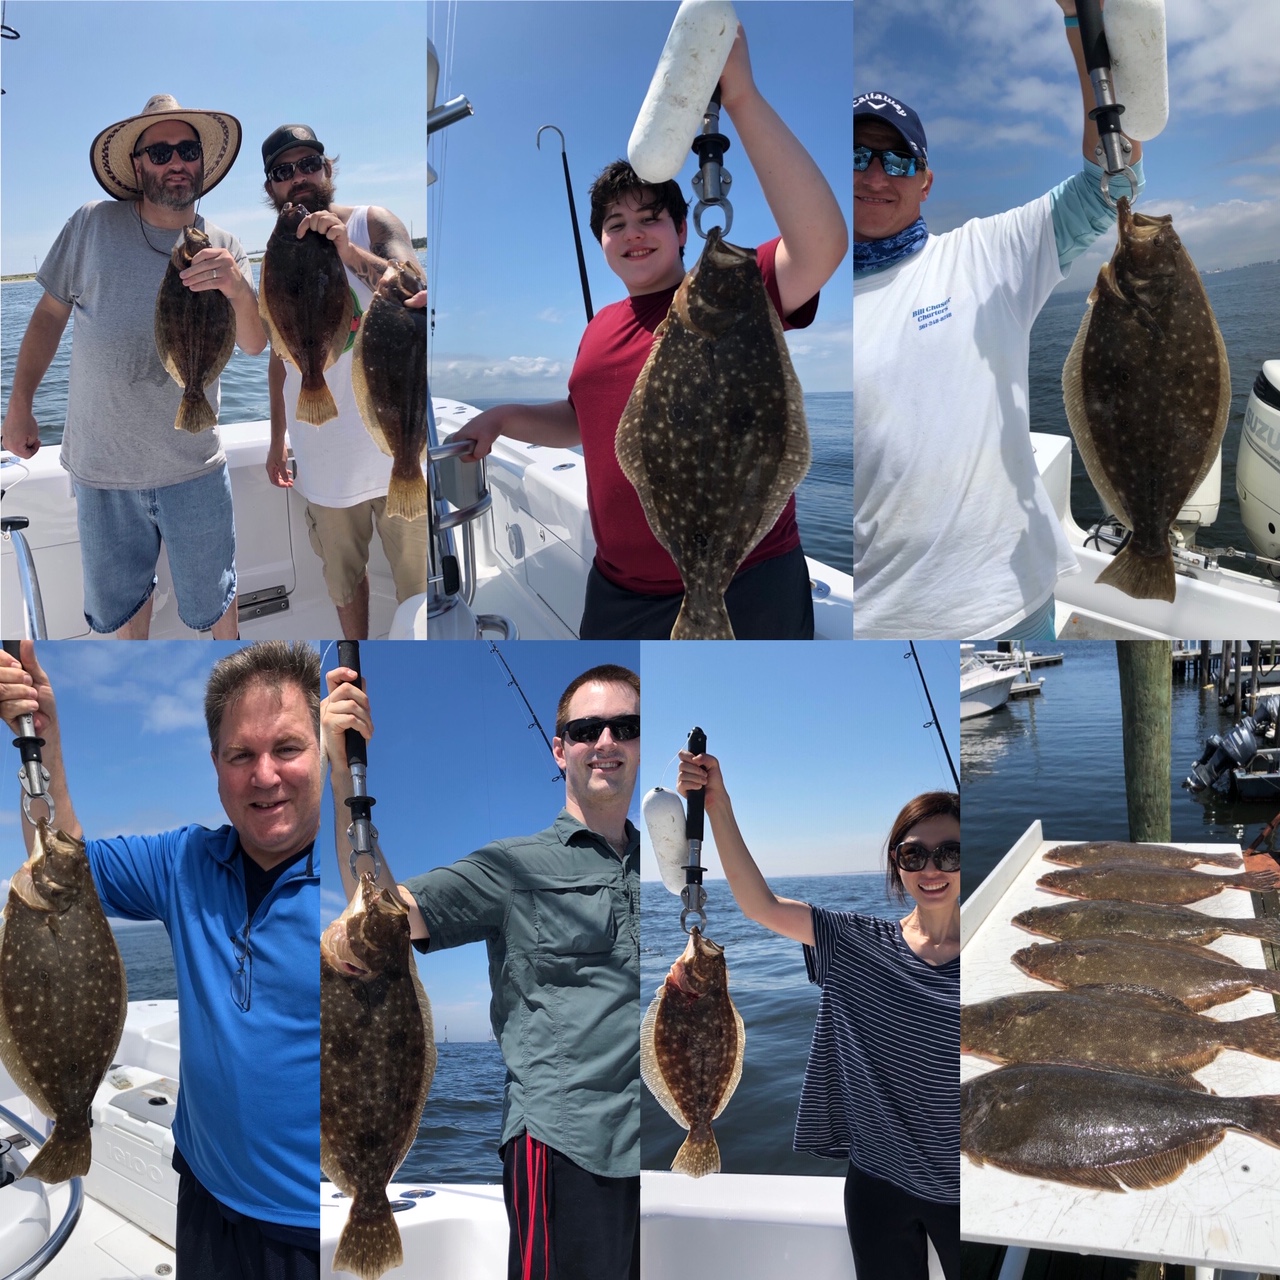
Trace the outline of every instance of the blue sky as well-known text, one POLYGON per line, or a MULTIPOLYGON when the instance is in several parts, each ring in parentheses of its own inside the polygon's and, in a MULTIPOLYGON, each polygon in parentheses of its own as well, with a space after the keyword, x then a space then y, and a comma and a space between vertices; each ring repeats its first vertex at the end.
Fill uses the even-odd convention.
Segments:
POLYGON ((275 3, 265 0, 89 3, 7 0, 4 19, 21 37, 3 42, 2 273, 30 272, 47 251, 68 217, 83 203, 107 197, 92 176, 88 161, 90 143, 102 128, 139 112, 152 93, 170 93, 183 105, 223 110, 241 120, 243 145, 232 170, 199 208, 204 217, 236 235, 247 250, 262 249, 275 219, 262 200, 261 141, 279 124, 298 121, 312 126, 330 154, 342 157, 336 181, 339 202, 386 206, 419 236, 426 235, 425 94, 426 6, 377 0, 333 0, 325 4, 275 3))
MULTIPOLYGON (((596 173, 624 152, 678 5, 674 1, 494 3, 430 4, 430 34, 442 62, 438 104, 465 93, 476 114, 432 136, 428 158, 442 179, 430 189, 431 248, 428 267, 436 319, 432 371, 432 393, 462 399, 504 397, 533 400, 562 398, 585 319, 557 136, 549 131, 535 147, 538 127, 554 123, 564 133, 595 310, 626 295, 589 231, 587 190, 596 173)), ((746 0, 735 7, 746 32, 757 85, 824 171, 848 219, 851 211, 851 4, 746 0)), ((851 384, 851 269, 847 258, 823 292, 816 324, 788 338, 798 375, 807 391, 847 391, 851 384)), ((728 115, 721 115, 722 130, 732 141, 724 163, 732 175, 733 243, 755 245, 777 233, 728 115)), ((696 161, 691 153, 679 179, 688 198, 696 161)), ((685 260, 692 266, 702 244, 692 230, 685 260)))
MULTIPOLYGON (((882 870, 883 845, 893 821, 905 801, 925 790, 955 788, 934 728, 922 728, 930 716, 906 642, 861 641, 851 644, 645 644, 642 662, 644 719, 641 794, 658 785, 674 789, 677 765, 671 761, 696 723, 707 735, 709 752, 720 760, 742 834, 766 877, 790 874, 843 874, 882 870)), ((953 759, 958 763, 958 646, 946 643, 916 643, 953 759)), ((642 832, 642 878, 659 879, 646 833, 642 832)), ((720 876, 709 823, 703 857, 709 876, 720 876)))
MULTIPOLYGON (((1078 170, 1082 115, 1079 88, 1057 3, 1047 0, 898 0, 892 5, 858 4, 855 26, 854 73, 858 93, 876 88, 899 97, 918 111, 926 128, 935 184, 923 211, 931 231, 940 232, 1033 199, 1078 170)), ((1140 208, 1150 214, 1173 214, 1175 227, 1201 270, 1235 267, 1280 256, 1280 5, 1274 0, 1166 0, 1171 113, 1165 131, 1144 146, 1147 184, 1140 208)), ((1097 247, 1076 262, 1064 289, 1088 289, 1114 246, 1114 236, 1103 236, 1097 247)))

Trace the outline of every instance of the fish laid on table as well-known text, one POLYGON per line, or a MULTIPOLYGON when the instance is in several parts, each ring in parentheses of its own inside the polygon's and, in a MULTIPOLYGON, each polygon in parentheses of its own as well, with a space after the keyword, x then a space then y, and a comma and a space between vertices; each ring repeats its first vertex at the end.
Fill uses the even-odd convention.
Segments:
POLYGON ((259 310, 276 355, 293 363, 300 371, 302 382, 295 413, 299 421, 318 426, 338 415, 336 404, 323 375, 342 353, 349 336, 355 304, 343 264, 333 243, 317 231, 309 231, 300 239, 296 235, 299 223, 309 215, 304 205, 284 204, 264 252, 260 273, 259 310))
POLYGON ((157 296, 154 323, 155 342, 160 359, 175 382, 184 390, 175 421, 175 429, 196 433, 216 424, 217 417, 205 394, 205 389, 216 379, 229 360, 235 346, 236 324, 231 302, 217 289, 194 292, 181 281, 179 273, 191 266, 194 256, 211 245, 208 236, 195 226, 184 227, 182 238, 174 247, 157 296))
POLYGON ((1142 1190, 1169 1184, 1220 1143, 1230 1128, 1280 1147, 1280 1096, 1221 1097, 1187 1086, 1143 1076, 1068 1065, 1006 1066, 961 1083, 961 1148, 977 1165, 990 1164, 1015 1173, 1088 1188, 1120 1192, 1125 1187, 1142 1190))
POLYGON ((1246 918, 1220 917, 1184 907, 1103 899, 1072 901, 1028 909, 1014 916, 1011 922, 1029 932, 1061 940, 1132 935, 1148 939, 1206 944, 1225 934, 1249 937, 1280 946, 1280 918, 1246 918))
POLYGON ((1183 905, 1210 897, 1226 889, 1263 892, 1280 888, 1280 872, 1249 872, 1231 876, 1135 864, 1118 863, 1093 867, 1081 867, 1047 873, 1036 881, 1037 885, 1058 894, 1083 898, 1130 900, 1136 902, 1183 905))
POLYGON ((123 1029, 127 1006, 125 969, 96 891, 83 841, 70 836, 39 821, 31 855, 12 879, 0 934, 0 1058, 15 1083, 40 1111, 54 1120, 54 1130, 25 1172, 50 1184, 89 1173, 91 1159, 90 1111, 93 1097, 112 1061, 123 1029))
POLYGON ((671 1165, 672 1169, 696 1177, 720 1171, 720 1154, 710 1123, 722 1113, 741 1078, 745 1040, 744 1023, 730 999, 724 949, 692 928, 686 949, 675 963, 644 1017, 641 1029, 641 1078, 673 1120, 690 1132, 671 1165))
POLYGON ((1010 959, 1028 975, 1062 988, 1104 985, 1170 996, 1192 1010, 1198 1011, 1233 1000, 1254 989, 1280 995, 1280 971, 1246 968, 1223 954, 1187 943, 1142 941, 1128 937, 1038 944, 1019 950, 1010 959))
POLYGON ((1130 992, 1087 987, 1068 991, 1021 992, 961 1008, 961 1050, 1005 1063, 1055 1062, 1094 1066, 1156 1076, 1186 1076, 1214 1060, 1224 1049, 1234 1049, 1271 1059, 1280 1059, 1280 1014, 1270 1013, 1239 1020, 1219 1020, 1192 1013, 1175 1000, 1130 992))
POLYGON ((321 1168, 336 1187, 352 1198, 349 1216, 338 1243, 332 1267, 371 1280, 403 1262, 402 1246, 385 1189, 413 1143, 434 1072, 437 1058, 429 1002, 421 984, 411 950, 408 911, 401 902, 366 873, 345 912, 327 928, 321 940, 321 1168))
POLYGON ((404 301, 426 287, 411 266, 394 260, 395 277, 384 273, 358 331, 353 350, 352 382, 355 399, 366 428, 378 447, 393 460, 385 511, 387 516, 413 520, 427 513, 427 489, 421 461, 427 442, 426 309, 405 307, 404 301))
POLYGON ((792 366, 780 322, 766 292, 754 252, 723 242, 718 227, 709 234, 700 260, 679 287, 625 407, 615 439, 620 468, 635 487, 653 533, 673 559, 685 585, 685 597, 671 634, 671 639, 734 639, 723 595, 738 568, 776 521, 809 467, 810 451, 801 387, 792 366))
POLYGON ((1085 867, 1123 863, 1189 870, 1200 864, 1214 865, 1231 869, 1240 868, 1244 863, 1239 855, 1228 853, 1215 854, 1190 852, 1167 845, 1106 841, 1061 845, 1049 850, 1044 856, 1050 862, 1073 867, 1085 867))
POLYGON ((1112 258, 1102 268, 1063 371, 1064 402, 1070 427, 1090 477, 1112 513, 1133 533, 1128 543, 1097 578, 1134 597, 1174 600, 1177 581, 1168 536, 1177 515, 1209 471, 1223 437, 1230 409, 1231 391, 1227 352, 1199 275, 1172 226, 1171 215, 1156 217, 1131 212, 1127 198, 1118 201, 1118 242, 1112 258))

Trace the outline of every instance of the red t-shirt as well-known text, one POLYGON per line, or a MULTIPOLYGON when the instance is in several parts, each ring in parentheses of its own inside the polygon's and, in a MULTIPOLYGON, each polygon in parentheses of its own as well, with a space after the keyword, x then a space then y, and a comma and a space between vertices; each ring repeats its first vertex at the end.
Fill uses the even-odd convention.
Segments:
MULTIPOLYGON (((674 287, 609 305, 597 313, 584 332, 568 385, 581 435, 587 479, 588 508, 597 545, 595 566, 611 583, 637 593, 659 595, 680 593, 684 586, 672 558, 653 535, 635 489, 619 467, 615 450, 615 436, 623 411, 651 349, 654 332, 668 313, 675 291, 674 287)), ((746 559, 742 568, 788 553, 800 544, 793 494, 776 523, 746 559)), ((756 255, 769 299, 781 317, 782 309, 776 281, 775 258, 780 236, 757 248, 756 255)), ((819 295, 815 295, 782 321, 784 329, 807 327, 815 319, 819 295)))

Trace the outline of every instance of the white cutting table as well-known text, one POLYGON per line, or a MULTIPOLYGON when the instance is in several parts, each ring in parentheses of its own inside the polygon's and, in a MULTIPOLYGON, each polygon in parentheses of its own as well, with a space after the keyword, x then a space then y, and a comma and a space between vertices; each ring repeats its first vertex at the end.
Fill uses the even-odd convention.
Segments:
MULTIPOLYGON (((1170 1185, 1145 1191, 1109 1192, 1083 1189, 1011 1173, 961 1157, 962 1238, 980 1242, 1193 1265, 1273 1272, 1280 1263, 1280 1150, 1247 1135, 1228 1130, 1222 1143, 1170 1185)), ((1036 879, 1057 866, 1043 860, 1045 851, 1069 839, 1045 840, 1037 820, 962 908, 962 1004, 969 1004, 1021 991, 1047 989, 1012 963, 1010 955, 1029 944, 1053 940, 1028 933, 1009 922, 1022 909, 1068 901, 1036 886, 1036 879)), ((1195 1076, 1217 1094, 1280 1094, 1280 1063, 1229 1049, 1195 1076)), ((1230 889, 1192 905, 1195 910, 1218 916, 1252 917, 1252 895, 1230 889)), ((1254 992, 1205 1012, 1205 1016, 1233 1020, 1277 1010, 1270 995, 1254 992)), ((1260 942, 1225 934, 1211 947, 1254 969, 1265 966, 1260 942)), ((961 1054, 961 1081, 997 1068, 982 1058, 961 1054)), ((1240 853, 1238 845, 1178 844, 1184 850, 1240 853)), ((1237 874, 1202 865, 1204 873, 1237 874)))

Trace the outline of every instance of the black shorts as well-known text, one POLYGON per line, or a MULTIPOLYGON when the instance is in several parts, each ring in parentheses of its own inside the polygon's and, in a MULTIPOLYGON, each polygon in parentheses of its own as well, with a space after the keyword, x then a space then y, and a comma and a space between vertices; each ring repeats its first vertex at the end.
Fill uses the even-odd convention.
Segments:
POLYGON ((559 1152, 525 1133, 508 1142, 503 1149, 503 1186, 510 1230, 508 1280, 639 1280, 639 1177, 609 1178, 590 1173, 559 1152))
MULTIPOLYGON (((724 596, 736 639, 744 640, 813 640, 814 620, 811 584, 803 549, 799 547, 737 573, 724 596)), ((579 630, 579 638, 596 640, 619 639, 644 640, 668 639, 683 599, 683 594, 652 596, 629 591, 608 581, 593 564, 588 577, 584 609, 579 630)))
POLYGON ((850 1163, 844 1194, 846 1222, 858 1277, 891 1277, 895 1280, 928 1280, 927 1238, 932 1240, 947 1280, 960 1280, 960 1204, 937 1203, 916 1197, 888 1182, 862 1173, 850 1163))
MULTIPOLYGON (((176 1275, 182 1280, 319 1280, 319 1228, 314 1231, 314 1248, 272 1237, 273 1226, 239 1214, 229 1219, 224 1208, 190 1172, 180 1172, 177 1217, 176 1275)), ((285 1227, 280 1233, 298 1238, 312 1233, 285 1227)))

